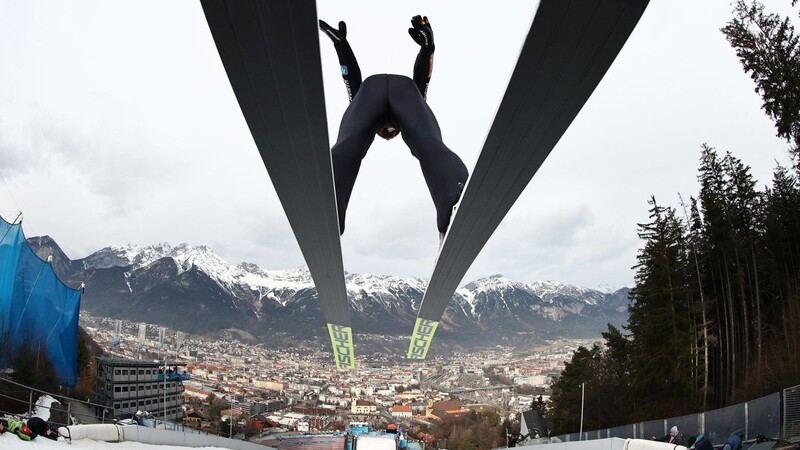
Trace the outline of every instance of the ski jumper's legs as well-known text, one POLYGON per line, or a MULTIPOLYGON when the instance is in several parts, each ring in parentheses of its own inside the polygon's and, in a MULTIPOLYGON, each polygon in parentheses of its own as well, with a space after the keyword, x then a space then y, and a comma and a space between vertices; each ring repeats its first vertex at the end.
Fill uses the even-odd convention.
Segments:
POLYGON ((343 116, 336 144, 331 148, 340 232, 344 232, 346 210, 361 163, 373 141, 377 130, 387 122, 394 120, 405 142, 419 162, 437 212, 437 227, 440 232, 445 232, 449 224, 453 206, 458 200, 469 173, 462 160, 443 144, 439 126, 433 113, 423 98, 413 80, 405 76, 381 74, 368 77, 363 83, 343 116))
POLYGON ((389 90, 388 94, 390 111, 397 124, 403 139, 419 162, 427 185, 437 212, 437 229, 443 233, 448 229, 453 206, 458 200, 468 176, 468 171, 463 161, 442 142, 441 130, 433 113, 421 95, 417 86, 411 78, 398 75, 386 75, 389 83, 389 90))
POLYGON ((378 128, 390 119, 388 104, 386 75, 375 75, 364 80, 357 93, 343 115, 336 144, 331 149, 340 233, 344 233, 345 225, 345 215, 348 204, 361 163, 374 139, 378 128))

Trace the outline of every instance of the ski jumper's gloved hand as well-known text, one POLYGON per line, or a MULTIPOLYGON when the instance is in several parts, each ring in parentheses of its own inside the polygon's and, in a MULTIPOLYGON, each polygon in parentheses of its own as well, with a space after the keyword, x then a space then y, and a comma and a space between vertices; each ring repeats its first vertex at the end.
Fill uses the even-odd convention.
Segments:
POLYGON ((434 48, 433 33, 428 18, 425 16, 415 15, 411 20, 412 28, 409 28, 408 31, 412 38, 423 48, 434 48))
POLYGON ((324 32, 333 42, 335 44, 339 44, 346 41, 346 32, 347 34, 346 24, 343 20, 339 22, 339 28, 335 29, 328 24, 324 20, 319 20, 320 30, 324 32))
POLYGON ((319 20, 319 24, 320 30, 330 38, 334 45, 340 63, 342 75, 348 95, 350 101, 352 101, 360 87, 362 81, 360 69, 349 43, 346 38, 347 34, 346 22, 340 21, 337 29, 332 27, 323 20, 319 20))
POLYGON ((433 65, 433 56, 435 49, 432 27, 426 16, 415 15, 411 20, 412 27, 408 29, 409 34, 420 47, 420 50, 415 61, 413 78, 415 83, 419 89, 423 99, 427 99, 427 90, 431 78, 433 65))

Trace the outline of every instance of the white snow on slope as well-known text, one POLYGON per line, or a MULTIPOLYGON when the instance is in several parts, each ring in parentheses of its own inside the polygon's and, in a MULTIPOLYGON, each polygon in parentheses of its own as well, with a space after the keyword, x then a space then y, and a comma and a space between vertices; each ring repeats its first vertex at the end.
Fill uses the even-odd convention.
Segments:
MULTIPOLYGON (((104 450, 111 448, 118 450, 186 450, 192 447, 175 446, 169 445, 152 445, 129 441, 116 443, 111 443, 86 439, 74 440, 70 443, 60 437, 58 441, 53 441, 47 438, 39 437, 31 441, 23 441, 16 436, 10 433, 5 433, 0 435, 0 448, 15 450, 104 450)), ((221 447, 202 447, 202 449, 209 450, 226 450, 221 447)))

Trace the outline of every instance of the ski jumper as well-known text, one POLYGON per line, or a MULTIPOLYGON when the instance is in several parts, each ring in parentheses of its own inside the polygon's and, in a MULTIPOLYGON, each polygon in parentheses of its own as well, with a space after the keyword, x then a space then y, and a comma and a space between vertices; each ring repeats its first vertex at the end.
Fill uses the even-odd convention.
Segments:
MULTIPOLYGON (((467 169, 461 159, 442 142, 441 130, 433 113, 426 102, 427 88, 431 77, 434 48, 433 43, 422 45, 414 66, 414 79, 401 75, 383 74, 370 76, 362 82, 360 69, 349 43, 342 35, 338 42, 332 37, 340 64, 346 88, 351 102, 343 115, 336 144, 331 149, 340 233, 344 233, 346 209, 361 163, 372 143, 377 132, 385 133, 388 128, 391 139, 399 130, 404 141, 419 162, 437 213, 437 228, 443 234, 449 225, 452 208, 459 199, 468 175, 467 169)), ((340 28, 344 28, 344 23, 340 21, 340 28)))

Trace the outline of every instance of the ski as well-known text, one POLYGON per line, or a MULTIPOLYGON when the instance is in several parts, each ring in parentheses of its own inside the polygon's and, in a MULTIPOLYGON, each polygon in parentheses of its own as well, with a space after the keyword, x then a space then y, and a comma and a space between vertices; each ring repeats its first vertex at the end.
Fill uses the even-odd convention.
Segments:
POLYGON ((645 10, 648 0, 541 0, 508 86, 440 250, 431 278, 420 307, 407 354, 408 359, 425 359, 436 329, 450 300, 466 272, 511 207, 579 112, 614 60, 645 10))
POLYGON ((328 328, 337 368, 355 368, 355 361, 342 258, 324 99, 316 8, 315 0, 272 0, 266 1, 244 0, 201 0, 206 19, 235 95, 306 262, 316 287, 328 328))

